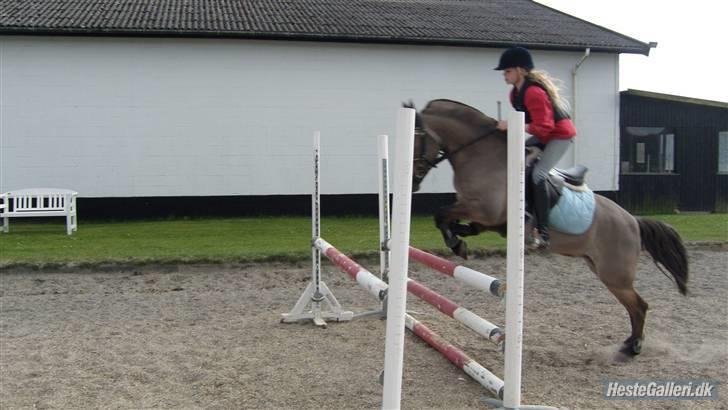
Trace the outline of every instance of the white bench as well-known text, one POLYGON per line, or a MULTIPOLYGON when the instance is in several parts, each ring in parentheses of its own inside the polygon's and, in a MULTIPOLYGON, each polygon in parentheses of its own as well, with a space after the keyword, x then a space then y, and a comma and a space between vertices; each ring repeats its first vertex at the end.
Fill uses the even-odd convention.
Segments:
POLYGON ((76 202, 77 192, 65 189, 49 188, 32 188, 12 191, 0 194, 0 216, 3 220, 3 232, 9 232, 9 218, 16 217, 66 217, 66 230, 68 235, 77 230, 77 215, 76 202))

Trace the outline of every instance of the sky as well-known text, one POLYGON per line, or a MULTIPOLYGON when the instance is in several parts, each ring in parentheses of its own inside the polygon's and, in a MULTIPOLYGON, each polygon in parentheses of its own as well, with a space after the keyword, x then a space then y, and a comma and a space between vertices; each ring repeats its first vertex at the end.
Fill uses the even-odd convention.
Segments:
POLYGON ((645 43, 658 42, 657 47, 651 50, 649 56, 626 54, 620 54, 620 91, 629 88, 689 97, 728 102, 728 32, 725 27, 728 8, 728 0, 536 0, 537 2, 598 25, 628 36, 645 43))

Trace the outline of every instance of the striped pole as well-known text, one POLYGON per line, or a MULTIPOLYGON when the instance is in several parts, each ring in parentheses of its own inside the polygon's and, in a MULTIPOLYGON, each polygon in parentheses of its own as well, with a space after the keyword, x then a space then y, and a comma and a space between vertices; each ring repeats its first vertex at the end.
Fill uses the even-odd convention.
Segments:
POLYGON ((345 255, 322 238, 317 238, 314 242, 314 247, 320 250, 324 255, 345 272, 362 287, 368 291, 372 296, 376 297, 381 301, 386 296, 388 285, 380 279, 357 263, 345 255))
MULTIPOLYGON (((443 339, 423 324, 407 314, 405 318, 405 326, 431 346, 443 354, 444 356, 485 388, 502 398, 503 390, 503 381, 448 342, 443 339)), ((502 342, 502 331, 498 328, 479 317, 413 280, 408 279, 408 290, 421 298, 445 314, 458 320, 478 333, 497 343, 502 342)), ((318 238, 314 244, 322 253, 372 295, 381 301, 387 293, 388 285, 357 263, 348 257, 322 238, 318 238)))
POLYGON ((475 332, 501 347, 505 335, 502 329, 479 316, 469 310, 458 305, 451 300, 441 295, 412 279, 408 279, 408 291, 431 305, 443 313, 461 323, 475 332))
POLYGON ((430 267, 444 274, 455 278, 463 283, 480 290, 486 291, 498 297, 502 297, 505 290, 505 285, 498 279, 466 267, 461 265, 456 264, 443 258, 436 256, 410 246, 409 249, 409 256, 414 260, 430 267))
MULTIPOLYGON (((502 329, 479 316, 469 310, 458 305, 446 297, 439 294, 413 279, 407 278, 407 290, 411 293, 429 304, 444 314, 454 319, 499 346, 503 343, 504 333, 502 329)), ((387 293, 388 285, 376 276, 348 257, 322 238, 317 238, 313 245, 335 264, 344 271, 363 288, 367 289, 370 294, 382 301, 387 293)))
POLYGON ((380 236, 380 276, 383 281, 388 282, 388 278, 390 267, 390 202, 388 158, 388 135, 380 135, 378 138, 378 167, 379 173, 378 177, 379 183, 379 214, 380 236))
POLYGON ((432 347, 437 350, 457 367, 461 369, 473 379, 498 397, 503 398, 504 382, 487 369, 475 361, 466 354, 445 340, 423 324, 411 316, 407 314, 405 323, 406 327, 432 347))
MULTIPOLYGON (((314 157, 313 162, 314 178, 314 182, 312 198, 312 238, 318 238, 320 235, 320 131, 314 132, 314 157)), ((312 275, 313 293, 311 299, 312 307, 312 311, 314 315, 314 323, 319 326, 325 326, 325 322, 321 318, 321 303, 324 299, 321 289, 321 276, 320 272, 321 256, 318 249, 312 247, 312 275)))

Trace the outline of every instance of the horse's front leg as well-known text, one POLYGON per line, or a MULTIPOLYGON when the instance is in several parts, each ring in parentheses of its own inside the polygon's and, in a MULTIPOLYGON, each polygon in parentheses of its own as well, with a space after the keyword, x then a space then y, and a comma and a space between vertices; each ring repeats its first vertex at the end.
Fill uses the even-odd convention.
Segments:
POLYGON ((456 221, 465 217, 465 211, 463 207, 457 203, 455 204, 443 207, 438 210, 435 215, 435 225, 440 230, 446 245, 457 255, 467 260, 467 244, 459 238, 452 228, 453 224, 462 225, 456 222, 456 221))

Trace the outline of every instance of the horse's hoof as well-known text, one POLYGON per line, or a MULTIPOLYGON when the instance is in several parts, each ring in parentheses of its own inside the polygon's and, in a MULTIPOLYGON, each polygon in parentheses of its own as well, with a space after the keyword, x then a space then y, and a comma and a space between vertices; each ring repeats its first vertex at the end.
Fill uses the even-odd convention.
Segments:
POLYGON ((620 351, 615 353, 613 358, 612 361, 614 363, 626 363, 631 361, 634 357, 633 355, 625 354, 620 351))
POLYGON ((466 242, 461 240, 455 246, 451 248, 455 255, 456 255, 464 259, 468 259, 467 250, 467 246, 466 242))
POLYGON ((641 353, 642 345, 642 338, 630 337, 624 341, 622 346, 618 352, 622 354, 630 358, 631 358, 641 353))

